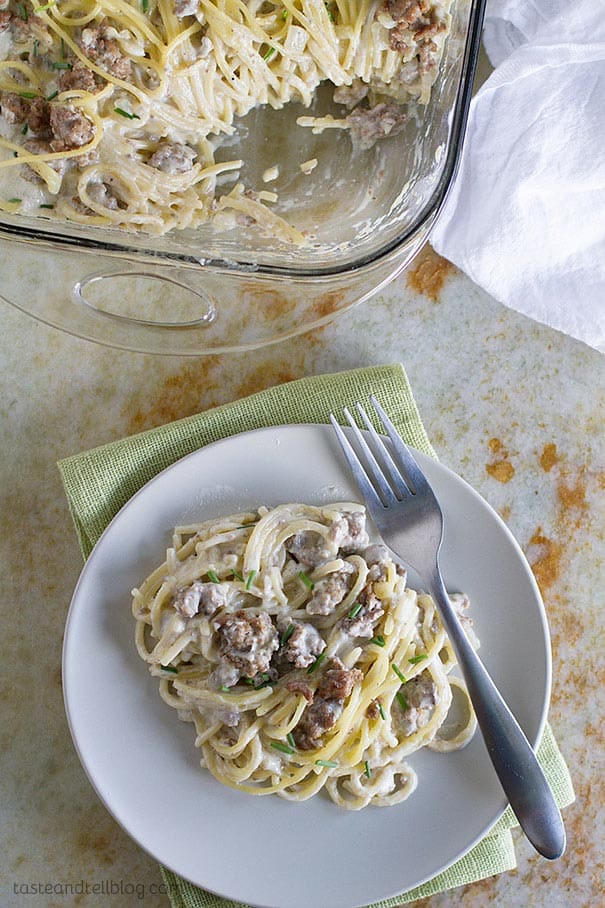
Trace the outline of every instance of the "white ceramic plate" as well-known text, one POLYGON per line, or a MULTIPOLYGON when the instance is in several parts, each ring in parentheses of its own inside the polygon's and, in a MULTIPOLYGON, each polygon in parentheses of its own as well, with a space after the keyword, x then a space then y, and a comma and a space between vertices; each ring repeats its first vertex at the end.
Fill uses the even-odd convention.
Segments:
MULTIPOLYGON (((420 776, 417 790, 403 805, 346 812, 321 795, 301 804, 274 797, 255 797, 223 787, 199 767, 192 726, 181 722, 160 699, 155 681, 135 651, 130 592, 163 558, 175 524, 291 501, 316 503, 359 498, 330 427, 305 425, 270 428, 232 437, 199 450, 161 473, 133 497, 110 524, 87 562, 76 589, 67 621, 63 666, 66 710, 79 757, 101 800, 126 831, 158 861, 203 888, 247 904, 277 908, 350 908, 398 894, 432 877, 470 849, 501 815, 506 803, 479 733, 464 750, 451 754, 419 753, 410 760, 420 776)), ((418 455, 446 515, 442 567, 448 589, 468 591, 483 660, 534 745, 544 726, 550 690, 550 650, 545 616, 538 589, 520 549, 499 517, 467 484, 436 461, 418 455)))

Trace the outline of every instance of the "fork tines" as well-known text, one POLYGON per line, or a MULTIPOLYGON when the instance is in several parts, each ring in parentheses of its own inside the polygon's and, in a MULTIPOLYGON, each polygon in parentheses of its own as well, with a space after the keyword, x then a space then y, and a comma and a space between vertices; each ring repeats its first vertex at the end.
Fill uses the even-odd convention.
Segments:
POLYGON ((379 435, 361 404, 357 401, 356 408, 369 434, 371 446, 360 430, 348 409, 344 407, 344 414, 353 432, 356 444, 362 456, 360 457, 332 414, 330 420, 355 478, 365 496, 369 496, 375 506, 388 507, 428 486, 427 482, 414 457, 374 395, 372 394, 369 399, 389 439, 389 446, 379 435))

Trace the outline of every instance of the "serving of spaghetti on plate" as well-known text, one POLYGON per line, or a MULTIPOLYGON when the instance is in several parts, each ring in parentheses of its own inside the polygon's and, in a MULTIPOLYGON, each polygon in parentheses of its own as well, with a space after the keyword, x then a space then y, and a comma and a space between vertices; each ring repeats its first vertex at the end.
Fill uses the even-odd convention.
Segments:
MULTIPOLYGON (((159 682, 162 699, 177 710, 179 718, 194 724, 203 764, 220 781, 241 792, 259 795, 275 793, 290 800, 303 801, 323 790, 342 808, 358 810, 367 806, 391 806, 409 798, 418 782, 407 757, 425 746, 444 753, 464 747, 473 736, 477 724, 464 683, 452 673, 457 661, 431 597, 407 588, 405 570, 382 544, 371 543, 367 532, 365 507, 344 501, 317 507, 299 503, 283 504, 176 528, 166 559, 133 593, 137 650, 159 682), (454 721, 454 690, 464 702, 454 721)), ((477 643, 467 614, 468 598, 457 593, 451 598, 473 642, 477 643)))
MULTIPOLYGON (((444 753, 424 747, 405 758, 419 783, 406 799, 391 806, 344 810, 322 792, 300 802, 278 797, 254 797, 220 783, 200 765, 190 721, 180 722, 158 695, 158 677, 151 677, 133 645, 132 589, 145 589, 142 579, 151 574, 173 544, 173 528, 257 510, 260 501, 269 508, 303 501, 325 513, 334 503, 355 502, 355 490, 341 462, 330 427, 288 426, 261 430, 226 439, 195 452, 158 475, 127 503, 100 538, 81 575, 68 617, 64 651, 65 702, 73 738, 85 770, 106 807, 139 844, 170 869, 203 888, 238 901, 273 908, 299 908, 313 902, 328 908, 349 908, 398 894, 427 880, 459 858, 481 838, 507 806, 480 735, 475 734, 464 748, 444 753)), ((542 733, 550 689, 550 649, 543 607, 533 576, 519 548, 499 517, 467 484, 431 458, 418 457, 442 505, 445 519, 442 567, 448 590, 468 592, 483 660, 534 745, 542 733)), ((272 686, 234 656, 234 640, 216 608, 219 634, 207 652, 220 698, 271 697, 272 686), (237 670, 227 677, 225 661, 237 670)), ((304 750, 303 730, 289 729, 284 709, 284 744, 309 756, 312 781, 336 768, 313 765, 314 749, 304 750)), ((317 698, 315 672, 306 674, 320 654, 321 642, 308 639, 309 666, 288 665, 295 675, 309 680, 317 698)), ((355 637, 355 645, 382 653, 381 638, 388 639, 379 617, 369 638, 355 637)), ((409 647, 392 660, 400 670, 405 656, 411 673, 422 673, 418 640, 412 656, 409 647)), ((305 610, 315 592, 297 577, 298 603, 305 610)), ((253 566, 234 565, 242 599, 253 566)), ((392 670, 387 682, 392 701, 406 686, 392 670)), ((352 622, 364 616, 346 601, 338 620, 352 622)), ((295 613, 273 642, 288 647, 288 627, 303 618, 295 613)), ((356 671, 346 646, 335 654, 346 671, 356 671)), ((179 666, 177 653, 158 652, 159 664, 179 666)), ((369 755, 358 763, 372 775, 379 768, 369 755)), ((199 614, 203 599, 201 594, 183 606, 199 614)), ((326 631, 319 634, 328 648, 336 639, 326 631)), ((288 763, 293 756, 274 748, 276 756, 288 763)), ((333 669, 326 657, 317 674, 333 669)), ((344 697, 343 716, 355 691, 344 697)), ((324 743, 331 739, 332 728, 322 731, 324 743)), ((312 579, 319 566, 301 572, 312 579)), ((407 586, 418 589, 417 578, 409 577, 407 586)), ((203 576, 201 584, 226 578, 203 576)), ((170 670, 160 683, 170 686, 170 670)), ((397 582, 387 568, 386 582, 397 582)))

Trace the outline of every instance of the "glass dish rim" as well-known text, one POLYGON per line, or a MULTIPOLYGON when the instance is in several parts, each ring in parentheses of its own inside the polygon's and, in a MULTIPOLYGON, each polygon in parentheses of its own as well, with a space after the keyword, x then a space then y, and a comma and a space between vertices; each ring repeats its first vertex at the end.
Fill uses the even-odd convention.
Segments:
POLYGON ((475 77, 487 0, 470 0, 469 19, 458 86, 452 111, 452 124, 448 139, 444 166, 436 186, 414 223, 386 242, 377 250, 364 254, 358 259, 337 264, 310 266, 253 263, 224 258, 207 258, 166 250, 160 253, 106 240, 79 236, 58 235, 39 227, 4 222, 0 222, 0 236, 19 242, 84 253, 88 252, 128 259, 168 266, 240 274, 244 273, 270 277, 304 280, 338 278, 359 273, 386 260, 404 246, 415 236, 432 227, 443 207, 459 166, 475 77))

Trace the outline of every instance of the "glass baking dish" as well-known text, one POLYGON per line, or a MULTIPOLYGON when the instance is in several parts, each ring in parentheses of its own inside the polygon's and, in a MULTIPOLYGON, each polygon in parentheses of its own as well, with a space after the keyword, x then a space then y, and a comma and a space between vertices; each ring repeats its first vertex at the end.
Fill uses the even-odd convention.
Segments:
MULTIPOLYGON (((292 247, 260 235, 252 226, 219 233, 210 226, 153 236, 6 213, 0 215, 1 297, 47 324, 92 341, 133 351, 186 355, 242 351, 283 340, 323 324, 378 291, 404 269, 426 241, 443 204, 458 166, 481 37, 485 0, 454 0, 450 33, 429 103, 416 111, 400 134, 383 139, 367 150, 354 149, 347 135, 335 129, 317 135, 296 125, 296 117, 310 112, 294 103, 278 111, 260 107, 245 117, 236 155, 245 161, 241 179, 249 186, 261 184, 262 174, 279 159, 281 175, 271 187, 279 194, 276 210, 298 229, 313 233, 313 244, 292 247), (316 158, 319 165, 311 173, 301 174, 299 163, 316 158)), ((311 112, 315 115, 329 114, 331 100, 320 90, 311 112)))

